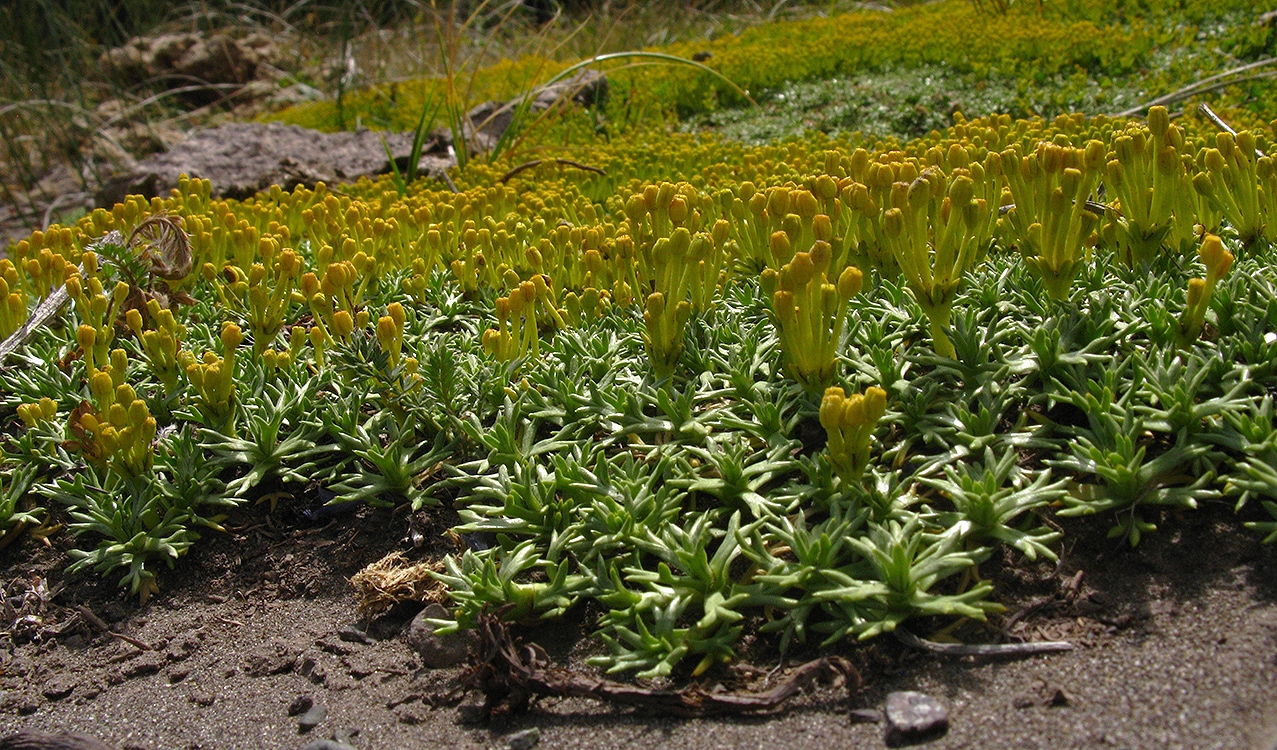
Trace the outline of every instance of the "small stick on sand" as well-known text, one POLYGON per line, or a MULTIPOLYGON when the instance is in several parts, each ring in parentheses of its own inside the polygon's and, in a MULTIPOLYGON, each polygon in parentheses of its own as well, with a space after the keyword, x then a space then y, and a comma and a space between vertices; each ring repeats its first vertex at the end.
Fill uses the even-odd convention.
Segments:
POLYGON ((1060 641, 1052 641, 1025 643, 995 644, 981 644, 973 645, 940 643, 923 639, 909 632, 897 629, 894 633, 897 639, 907 646, 946 656, 986 656, 998 657, 1019 656, 1068 651, 1075 649, 1072 643, 1060 641))

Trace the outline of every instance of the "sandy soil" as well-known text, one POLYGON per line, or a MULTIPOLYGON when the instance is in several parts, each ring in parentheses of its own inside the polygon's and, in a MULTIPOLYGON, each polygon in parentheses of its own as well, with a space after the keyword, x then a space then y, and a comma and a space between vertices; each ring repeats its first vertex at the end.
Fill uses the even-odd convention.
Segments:
MULTIPOLYGON (((23 728, 82 731, 119 748, 294 748, 336 736, 363 750, 416 747, 502 747, 513 732, 538 727, 541 748, 738 748, 780 744, 791 748, 883 747, 883 725, 853 720, 852 709, 880 709, 889 690, 927 691, 949 707, 951 728, 934 748, 1277 748, 1277 548, 1263 546, 1225 509, 1171 517, 1134 552, 1104 540, 1102 523, 1072 523, 1063 562, 1055 565, 985 564, 1009 610, 988 628, 960 630, 963 637, 993 640, 999 631, 1030 640, 1067 638, 1078 646, 1073 652, 997 661, 944 657, 908 649, 890 638, 837 650, 860 667, 866 686, 853 697, 831 685, 803 695, 780 714, 764 717, 687 720, 641 714, 580 699, 548 699, 496 726, 461 723, 457 707, 430 708, 422 698, 446 691, 462 670, 424 670, 403 635, 420 605, 407 604, 372 622, 361 622, 348 577, 392 550, 410 550, 405 515, 367 509, 319 524, 263 506, 238 510, 227 534, 211 534, 161 580, 162 592, 141 608, 110 582, 64 574, 65 550, 26 539, 0 552, 0 574, 7 596, 35 619, 10 622, 0 648, 0 735, 23 728), (289 710, 302 695, 327 708, 327 718, 306 734, 289 710), (31 601, 33 580, 44 580, 56 594, 42 604, 31 601), (356 639, 351 626, 366 630, 368 643, 356 639), (120 635, 102 632, 95 618, 120 635)), ((560 663, 575 667, 597 646, 588 637, 588 613, 520 635, 543 644, 560 663)), ((733 688, 759 686, 776 665, 774 645, 760 639, 750 644, 740 667, 714 676, 733 688)), ((444 519, 434 519, 429 535, 439 547, 413 556, 436 554, 446 548, 444 519)), ((932 622, 910 624, 925 636, 932 622)))

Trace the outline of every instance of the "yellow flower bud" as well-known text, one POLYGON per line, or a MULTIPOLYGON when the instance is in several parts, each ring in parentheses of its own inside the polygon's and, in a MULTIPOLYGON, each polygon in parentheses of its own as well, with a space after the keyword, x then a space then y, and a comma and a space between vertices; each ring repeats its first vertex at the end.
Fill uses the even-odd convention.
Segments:
POLYGON ((844 299, 849 299, 859 293, 863 287, 863 274, 860 269, 854 266, 848 266, 843 270, 838 279, 837 286, 839 296, 844 299))
POLYGON ((105 370, 98 370, 90 377, 90 392, 100 404, 109 404, 114 392, 114 385, 110 373, 105 370))
POLYGON ((222 342, 228 354, 240 345, 243 340, 243 332, 237 324, 228 321, 223 323, 220 336, 222 342))
POLYGON ((1188 283, 1186 301, 1186 305, 1189 309, 1193 309, 1197 308, 1204 298, 1206 287, 1206 280, 1199 278, 1191 278, 1188 283))
POLYGON ((823 214, 819 214, 814 217, 812 228, 815 239, 826 242, 832 241, 833 237, 833 227, 829 216, 823 214))
POLYGON ((118 403, 112 403, 107 412, 107 422, 118 430, 128 426, 128 413, 124 406, 118 403))
POLYGON ((1154 106, 1149 109, 1147 118, 1148 128, 1153 135, 1158 138, 1164 137, 1169 127, 1170 123, 1168 109, 1164 106, 1154 106))
POLYGON ((686 200, 682 195, 677 196, 673 196, 669 205, 668 212, 671 222, 680 228, 686 222, 688 215, 688 208, 686 200))
POLYGON ((28 428, 32 428, 36 426, 39 420, 37 419, 38 409, 33 409, 31 404, 19 404, 16 411, 19 417, 28 428))
POLYGON ((318 278, 314 272, 307 272, 301 276, 300 286, 303 293, 308 300, 312 298, 320 291, 320 283, 318 278))
POLYGON ((135 334, 140 337, 142 333, 142 327, 143 323, 141 315, 138 309, 134 308, 130 308, 125 315, 127 325, 135 334))
POLYGON ((1207 233, 1199 250, 1199 257, 1209 272, 1216 278, 1222 278, 1230 269, 1234 258, 1232 254, 1224 248, 1220 237, 1207 233))
POLYGON ((770 242, 770 249, 773 259, 778 263, 787 263, 793 256, 793 252, 791 243, 787 234, 781 231, 771 233, 770 242))
POLYGON ((831 386, 825 390, 819 411, 819 420, 823 428, 828 432, 835 430, 840 426, 842 404, 845 397, 845 391, 841 387, 831 386))
POLYGON ((150 414, 144 401, 135 398, 131 403, 128 410, 128 419, 130 424, 137 425, 141 425, 150 414))
POLYGON ((884 389, 876 386, 870 386, 865 393, 865 411, 868 422, 875 425, 885 414, 886 409, 887 393, 884 389))
POLYGON ((845 428, 852 428, 864 426, 866 422, 865 399, 861 394, 854 394, 843 402, 842 407, 842 413, 840 417, 840 423, 845 428))
POLYGON ((355 324, 353 319, 349 312, 345 310, 340 310, 333 314, 333 325, 335 333, 342 338, 346 338, 350 336, 354 329, 355 324))
POLYGON ((819 211, 819 205, 815 196, 809 190, 795 190, 790 193, 791 210, 800 217, 805 220, 813 219, 819 211))
POLYGON ((653 292, 647 297, 645 305, 646 311, 654 317, 659 317, 664 313, 665 307, 665 300, 664 295, 660 292, 653 292))
POLYGON ((294 250, 290 248, 283 251, 280 255, 278 260, 279 274, 284 278, 292 278, 297 274, 300 268, 300 259, 294 250))
POLYGON ((115 401, 126 406, 131 404, 137 399, 135 390, 129 383, 119 383, 115 389, 115 401))
POLYGON ((402 330, 405 324, 406 318, 406 314, 404 308, 400 302, 394 302, 387 306, 387 313, 394 323, 397 329, 402 330))
POLYGON ((387 352, 391 351, 393 345, 398 336, 398 332, 393 320, 388 316, 381 316, 378 320, 376 330, 376 335, 381 346, 387 352))
POLYGON ((87 351, 94 347, 96 341, 97 331, 93 327, 86 324, 81 324, 77 330, 77 342, 82 349, 87 351))

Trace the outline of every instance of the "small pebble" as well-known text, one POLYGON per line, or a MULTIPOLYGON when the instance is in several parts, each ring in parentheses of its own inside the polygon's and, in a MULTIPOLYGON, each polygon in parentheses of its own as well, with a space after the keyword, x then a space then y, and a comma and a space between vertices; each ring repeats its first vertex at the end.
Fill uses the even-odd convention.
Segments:
POLYGON ((296 697, 289 706, 288 711, 288 716, 296 716, 304 713, 309 710, 314 704, 313 698, 309 695, 304 694, 296 697))
POLYGON ((534 727, 510 734, 506 739, 506 747, 510 750, 529 750, 539 742, 540 736, 539 728, 534 727))
POLYGON ((210 690, 205 689, 199 686, 193 686, 188 695, 188 699, 192 704, 205 707, 212 705, 216 699, 215 694, 210 690))
POLYGON ((327 709, 321 704, 316 704, 306 711, 299 719, 299 732, 305 733, 310 731, 324 721, 327 716, 327 709))
POLYGON ((71 695, 77 686, 75 679, 68 675, 55 675, 50 681, 45 684, 42 690, 44 697, 51 701, 58 701, 71 695))
POLYGON ((410 624, 405 638, 408 644, 420 657, 424 666, 431 669, 446 668, 457 666, 463 663, 468 659, 472 645, 477 644, 477 634, 472 630, 466 630, 446 635, 435 634, 434 626, 427 622, 428 619, 447 619, 449 612, 439 604, 435 603, 424 608, 410 624))
POLYGON ((886 721, 885 740, 888 747, 894 747, 931 741, 944 735, 948 728, 948 713, 946 708, 934 698, 921 692, 911 691, 891 692, 887 697, 885 709, 886 721))
POLYGON ((353 626, 345 626, 340 629, 337 634, 341 641, 364 644, 369 644, 371 640, 366 632, 353 626))

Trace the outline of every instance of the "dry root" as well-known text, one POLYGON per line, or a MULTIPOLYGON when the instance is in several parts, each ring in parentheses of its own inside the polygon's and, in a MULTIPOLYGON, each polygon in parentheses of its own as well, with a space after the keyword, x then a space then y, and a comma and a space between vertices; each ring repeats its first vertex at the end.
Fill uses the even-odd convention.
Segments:
POLYGON ((482 617, 477 627, 480 637, 477 662, 461 678, 459 686, 451 692, 432 701, 436 703, 455 703, 472 690, 484 694, 483 717, 489 719, 524 710, 534 697, 584 697, 616 704, 639 707, 654 713, 684 717, 765 714, 780 710, 787 700, 817 681, 826 680, 845 686, 850 696, 858 692, 863 683, 860 674, 850 662, 838 657, 823 657, 797 667, 777 687, 758 693, 713 693, 694 685, 682 690, 658 690, 581 675, 566 669, 550 666, 548 656, 538 645, 516 642, 498 616, 482 617))

